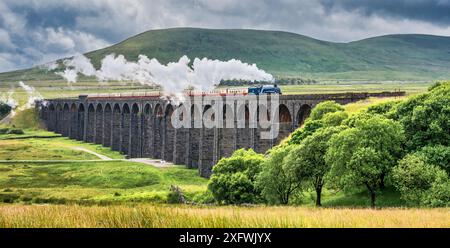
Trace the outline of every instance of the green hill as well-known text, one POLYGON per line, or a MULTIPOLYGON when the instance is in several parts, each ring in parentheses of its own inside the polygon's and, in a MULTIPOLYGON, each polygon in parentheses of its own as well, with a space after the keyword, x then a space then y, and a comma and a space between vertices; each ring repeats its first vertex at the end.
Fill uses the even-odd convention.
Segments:
MULTIPOLYGON (((371 38, 359 41, 344 43, 335 43, 318 40, 292 33, 273 31, 243 30, 220 30, 189 28, 174 28, 176 29, 153 30, 137 35, 110 47, 95 51, 86 54, 97 68, 104 56, 111 53, 122 54, 129 60, 136 60, 139 53, 156 58, 161 62, 177 61, 181 56, 186 55, 192 59, 196 57, 226 60, 234 58, 250 63, 255 63, 261 68, 279 77, 298 77, 320 79, 403 80, 450 79, 450 37, 445 37, 426 35, 391 35, 371 38)), ((59 79, 56 75, 35 69, 0 74, 0 80, 59 79)))

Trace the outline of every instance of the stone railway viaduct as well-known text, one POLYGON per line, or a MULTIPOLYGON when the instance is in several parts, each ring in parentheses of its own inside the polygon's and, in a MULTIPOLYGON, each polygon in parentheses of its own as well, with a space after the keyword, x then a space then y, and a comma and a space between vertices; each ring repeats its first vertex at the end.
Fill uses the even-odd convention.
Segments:
MULTIPOLYGON (((279 134, 277 138, 272 140, 261 139, 260 135, 261 127, 251 128, 248 122, 250 113, 247 107, 238 109, 236 104, 224 106, 224 112, 230 111, 234 112, 234 123, 239 112, 244 111, 246 120, 245 128, 184 128, 174 128, 171 123, 171 117, 174 110, 182 106, 156 96, 111 96, 101 97, 81 95, 77 98, 57 99, 45 100, 46 104, 38 104, 40 116, 49 131, 54 131, 72 139, 99 144, 121 152, 132 158, 145 157, 160 159, 178 164, 183 164, 190 168, 198 168, 200 176, 209 177, 213 166, 220 158, 229 156, 238 148, 251 148, 258 152, 263 153, 278 143, 304 122, 313 107, 322 101, 331 100, 344 104, 361 100, 373 96, 393 96, 405 94, 402 92, 384 92, 382 93, 351 93, 300 95, 283 95, 279 97, 279 134)), ((200 104, 193 104, 189 107, 192 116, 202 116, 211 105, 205 105, 202 100, 200 104)), ((236 100, 247 101, 247 96, 239 96, 236 100)))

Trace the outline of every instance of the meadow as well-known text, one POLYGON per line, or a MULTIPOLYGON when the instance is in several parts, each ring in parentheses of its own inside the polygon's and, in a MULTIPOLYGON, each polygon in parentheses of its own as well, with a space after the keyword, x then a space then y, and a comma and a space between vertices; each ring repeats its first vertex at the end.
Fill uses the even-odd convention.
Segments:
POLYGON ((389 208, 381 210, 365 209, 335 209, 329 208, 322 209, 303 207, 267 207, 263 206, 251 207, 241 207, 231 206, 225 207, 203 206, 144 205, 138 204, 133 206, 73 206, 51 205, 34 205, 30 206, 16 205, 0 205, 0 228, 25 228, 36 227, 40 228, 55 227, 102 228, 106 227, 127 228, 206 228, 295 228, 304 228, 325 227, 329 228, 372 227, 450 227, 450 209, 411 209, 389 208))

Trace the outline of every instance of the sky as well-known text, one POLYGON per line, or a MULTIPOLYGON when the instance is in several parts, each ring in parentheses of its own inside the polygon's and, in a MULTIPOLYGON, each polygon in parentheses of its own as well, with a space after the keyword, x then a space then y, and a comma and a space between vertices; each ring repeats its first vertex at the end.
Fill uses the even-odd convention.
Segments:
POLYGON ((43 64, 61 58, 102 48, 121 41, 129 37, 148 30, 179 27, 222 28, 238 28, 288 31, 324 40, 338 42, 347 42, 380 35, 404 33, 417 33, 450 36, 450 0, 277 0, 112 0, 0 0, 0 72, 15 70, 43 64))

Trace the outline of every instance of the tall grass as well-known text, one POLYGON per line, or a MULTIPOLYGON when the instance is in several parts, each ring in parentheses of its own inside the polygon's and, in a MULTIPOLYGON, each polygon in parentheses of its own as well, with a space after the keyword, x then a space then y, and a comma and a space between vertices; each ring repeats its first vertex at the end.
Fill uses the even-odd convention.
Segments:
POLYGON ((394 208, 378 210, 366 209, 323 209, 299 207, 205 207, 154 205, 122 206, 110 206, 106 207, 92 206, 32 205, 28 206, 18 205, 5 205, 0 207, 0 228, 35 227, 90 227, 99 228, 110 227, 127 228, 131 227, 144 228, 158 228, 197 227, 201 228, 208 227, 217 228, 240 227, 255 227, 259 228, 270 227, 280 228, 289 227, 420 227, 450 227, 450 209, 446 208, 440 209, 404 209, 394 208))

